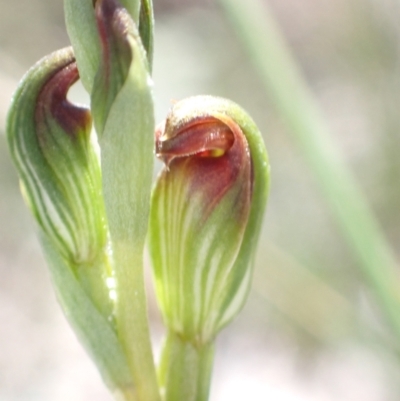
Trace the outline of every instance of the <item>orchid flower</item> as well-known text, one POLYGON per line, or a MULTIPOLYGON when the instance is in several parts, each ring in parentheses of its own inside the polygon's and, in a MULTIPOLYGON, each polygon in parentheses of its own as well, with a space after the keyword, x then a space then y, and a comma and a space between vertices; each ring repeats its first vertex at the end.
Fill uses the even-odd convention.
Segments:
POLYGON ((262 138, 256 126, 247 113, 231 101, 209 96, 197 96, 175 103, 165 121, 156 129, 156 154, 165 164, 153 190, 149 232, 149 244, 158 299, 168 331, 162 370, 162 383, 166 388, 168 400, 178 399, 180 379, 175 372, 185 372, 193 381, 188 380, 188 392, 193 396, 185 400, 207 399, 208 389, 208 377, 204 376, 202 365, 208 370, 212 352, 212 343, 217 333, 234 318, 244 304, 251 283, 253 255, 259 234, 269 186, 269 164, 262 138), (184 364, 190 348, 198 365, 192 375, 185 369, 176 369, 176 364, 184 364))

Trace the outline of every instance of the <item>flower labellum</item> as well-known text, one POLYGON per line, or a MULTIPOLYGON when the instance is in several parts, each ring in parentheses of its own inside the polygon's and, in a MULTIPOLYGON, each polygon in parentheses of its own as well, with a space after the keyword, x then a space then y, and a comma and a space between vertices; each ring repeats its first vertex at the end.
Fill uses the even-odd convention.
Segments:
POLYGON ((175 103, 166 120, 156 131, 156 154, 166 165, 159 176, 153 192, 150 222, 149 244, 158 298, 166 323, 171 330, 193 344, 204 344, 213 339, 217 332, 237 314, 246 299, 251 279, 251 263, 265 208, 269 182, 269 164, 262 138, 257 128, 248 115, 237 105, 227 100, 208 96, 198 96, 175 103))

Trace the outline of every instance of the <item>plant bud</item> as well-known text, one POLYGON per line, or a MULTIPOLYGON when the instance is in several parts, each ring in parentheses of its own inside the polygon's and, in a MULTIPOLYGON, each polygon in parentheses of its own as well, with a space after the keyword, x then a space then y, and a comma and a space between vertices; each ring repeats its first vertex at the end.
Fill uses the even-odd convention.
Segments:
POLYGON ((159 176, 153 192, 151 209, 149 242, 158 299, 167 325, 173 331, 189 341, 200 344, 207 342, 239 312, 246 298, 251 280, 251 262, 260 228, 268 191, 269 177, 269 168, 267 156, 260 133, 248 115, 238 106, 230 101, 209 96, 197 96, 174 104, 166 120, 156 131, 156 154, 166 165, 159 176))

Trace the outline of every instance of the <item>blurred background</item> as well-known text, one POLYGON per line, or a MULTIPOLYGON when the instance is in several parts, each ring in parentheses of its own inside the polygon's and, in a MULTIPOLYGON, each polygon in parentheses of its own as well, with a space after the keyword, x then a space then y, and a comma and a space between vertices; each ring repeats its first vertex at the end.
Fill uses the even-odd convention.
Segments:
MULTIPOLYGON (((263 133, 272 164, 272 185, 268 208, 257 257, 252 291, 242 314, 219 336, 211 401, 263 400, 284 401, 395 401, 400 399, 400 347, 338 226, 300 150, 293 141, 281 117, 275 112, 273 99, 263 87, 257 71, 222 8, 214 0, 154 0, 156 23, 154 90, 157 120, 162 120, 173 101, 195 94, 210 94, 228 97, 240 104, 251 114, 263 133)), ((45 264, 35 236, 35 227, 21 199, 17 178, 8 153, 4 130, 6 111, 19 79, 34 62, 54 50, 68 45, 61 0, 0 0, 0 401, 112 401, 95 369, 67 324, 54 296, 45 264)), ((400 259, 400 101, 400 3, 396 0, 264 0, 280 27, 304 77, 319 105, 348 167, 355 176, 395 253, 400 259)), ((154 300, 151 296, 149 304, 156 351, 162 338, 162 327, 154 300)), ((76 89, 76 98, 82 97, 82 90, 76 89)))

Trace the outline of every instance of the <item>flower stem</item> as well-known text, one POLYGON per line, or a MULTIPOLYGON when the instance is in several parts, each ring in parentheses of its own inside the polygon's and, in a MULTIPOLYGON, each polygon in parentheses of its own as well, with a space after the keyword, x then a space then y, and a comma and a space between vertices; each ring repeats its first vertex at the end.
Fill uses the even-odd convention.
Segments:
MULTIPOLYGON (((117 324, 117 331, 129 364, 135 386, 135 392, 137 395, 137 401, 155 401, 159 399, 159 394, 156 379, 150 337, 147 313, 147 306, 144 286, 142 248, 136 249, 130 244, 116 243, 114 245, 115 274, 118 287, 118 297, 116 301, 115 317, 117 324)), ((127 400, 135 399, 130 396, 127 400)))
POLYGON ((174 332, 169 331, 166 338, 159 368, 159 380, 161 389, 165 391, 164 398, 165 401, 175 401, 179 400, 192 401, 207 401, 209 394, 212 369, 214 354, 214 346, 213 342, 200 345, 195 345, 185 340, 174 332))

